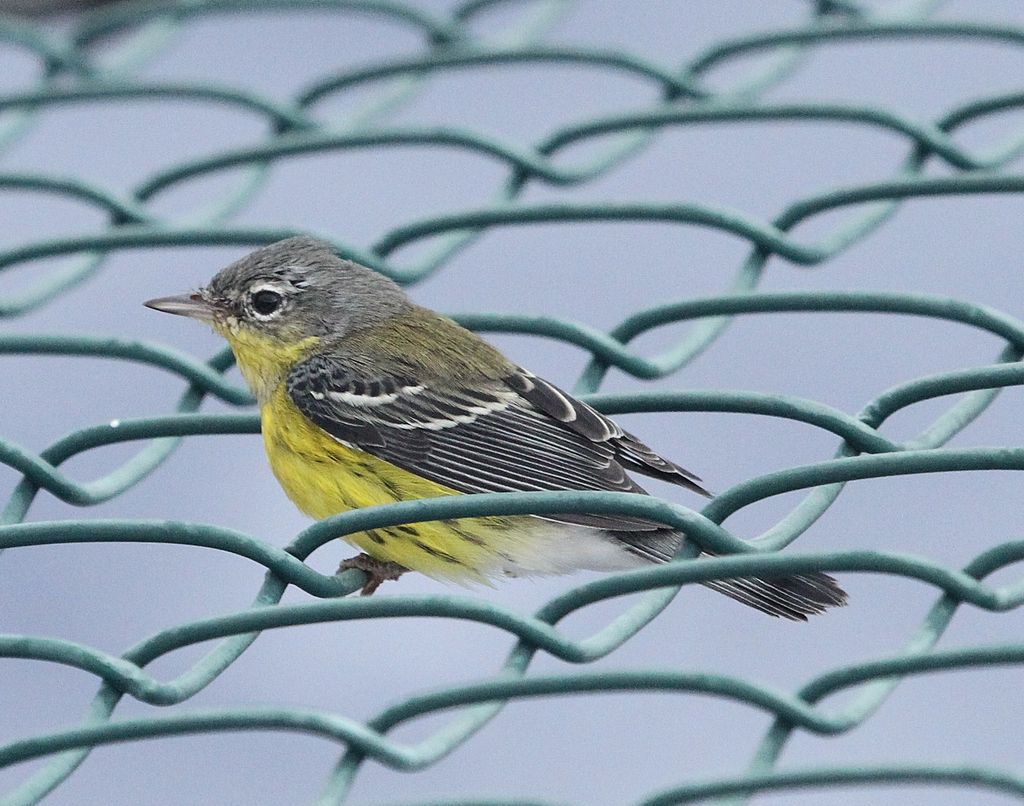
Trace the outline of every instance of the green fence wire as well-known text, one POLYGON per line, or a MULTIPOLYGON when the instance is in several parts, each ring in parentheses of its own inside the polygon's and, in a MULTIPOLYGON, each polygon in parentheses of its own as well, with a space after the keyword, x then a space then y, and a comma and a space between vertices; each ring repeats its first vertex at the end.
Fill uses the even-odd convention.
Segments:
POLYGON ((772 790, 888 782, 912 782, 983 788, 1024 798, 1024 773, 984 767, 898 764, 779 769, 775 764, 795 732, 840 735, 866 721, 904 680, 927 672, 1024 663, 1024 643, 947 649, 935 648, 961 604, 1001 613, 1024 603, 1024 582, 993 588, 984 578, 1024 557, 1024 540, 994 545, 961 569, 879 550, 779 554, 828 509, 849 480, 912 474, 988 469, 1024 470, 1024 450, 943 447, 988 407, 1002 388, 1024 383, 1024 322, 1003 312, 958 299, 909 293, 760 293, 758 286, 770 256, 807 267, 825 263, 881 226, 901 204, 922 197, 1024 192, 1024 177, 1003 170, 1024 151, 1024 133, 983 154, 957 144, 957 129, 1024 106, 1024 92, 973 99, 928 124, 871 105, 761 102, 762 95, 798 69, 807 49, 861 40, 993 42, 1024 51, 1024 28, 930 19, 936 3, 910 3, 899 17, 877 15, 857 1, 808 2, 806 24, 717 43, 681 66, 662 66, 632 52, 544 45, 541 38, 569 4, 561 0, 533 2, 527 23, 498 46, 472 35, 477 16, 513 0, 467 0, 443 17, 397 0, 185 0, 118 3, 85 15, 66 33, 9 19, 0 23, 0 47, 30 52, 40 63, 35 87, 0 97, 0 146, 15 144, 43 109, 144 98, 236 107, 266 121, 268 133, 262 144, 218 152, 153 174, 127 196, 66 176, 0 172, 0 190, 52 194, 97 208, 109 223, 90 234, 35 241, 0 251, 0 270, 32 266, 45 257, 74 256, 77 261, 0 298, 0 315, 12 318, 46 305, 101 270, 113 251, 166 246, 261 245, 296 233, 271 227, 241 228, 226 222, 251 199, 279 161, 310 153, 430 145, 483 155, 507 167, 507 179, 488 206, 396 225, 366 250, 331 236, 337 251, 410 285, 442 269, 456 253, 490 228, 577 221, 651 221, 721 230, 751 245, 726 293, 640 310, 607 333, 571 321, 525 315, 466 314, 461 321, 477 331, 538 334, 575 345, 592 356, 575 389, 603 412, 704 411, 753 413, 807 423, 839 438, 835 458, 750 479, 722 493, 698 513, 656 498, 607 493, 506 494, 418 501, 347 513, 310 526, 283 549, 231 530, 183 522, 78 519, 26 522, 39 491, 87 507, 114 498, 156 470, 186 436, 256 433, 258 415, 200 413, 207 396, 249 408, 251 396, 221 376, 232 361, 226 351, 205 362, 158 344, 87 336, 0 334, 0 352, 10 355, 94 356, 146 364, 178 374, 186 385, 171 414, 81 428, 38 453, 0 438, 0 460, 22 476, 0 515, 0 548, 98 542, 170 543, 233 552, 269 569, 250 610, 166 628, 117 657, 84 644, 40 636, 0 635, 0 656, 69 666, 100 679, 91 711, 79 724, 0 746, 0 766, 46 757, 48 763, 0 800, 6 806, 37 803, 75 771, 95 746, 159 736, 260 729, 307 732, 339 745, 341 756, 317 803, 342 804, 367 759, 402 771, 427 768, 466 742, 512 699, 606 691, 674 691, 728 698, 771 714, 774 720, 744 775, 686 782, 647 797, 645 806, 675 804, 772 790), (530 675, 529 666, 537 652, 582 665, 613 653, 669 605, 681 586, 724 576, 816 570, 895 574, 933 586, 940 596, 900 653, 827 671, 789 694, 735 676, 649 669, 530 675), (408 522, 483 514, 550 513, 576 510, 638 514, 685 529, 696 544, 725 556, 616 574, 574 587, 529 616, 466 595, 348 597, 363 583, 360 571, 325 577, 303 562, 314 549, 347 533, 408 522), (914 379, 891 389, 853 415, 809 399, 724 391, 596 394, 611 366, 646 380, 670 375, 708 348, 737 315, 798 312, 887 312, 947 321, 993 334, 1006 343, 992 364, 914 379), (321 622, 425 616, 476 621, 505 631, 518 639, 497 675, 406 698, 365 722, 295 707, 172 710, 169 716, 116 717, 123 696, 166 707, 185 703, 224 672, 266 630, 321 622), (580 185, 604 175, 669 128, 787 120, 819 121, 884 130, 905 139, 908 154, 891 179, 799 199, 769 222, 695 203, 529 204, 516 201, 529 184, 580 185), (159 83, 135 78, 139 68, 182 30, 204 16, 315 9, 375 17, 420 32, 422 54, 317 77, 292 101, 280 101, 214 83, 159 83), (468 130, 386 125, 386 117, 437 75, 465 69, 498 69, 512 63, 569 63, 587 71, 629 74, 658 88, 662 100, 645 110, 564 125, 528 149, 468 130), (146 208, 155 197, 181 184, 241 165, 247 170, 239 187, 186 222, 165 222, 146 208), (806 491, 805 498, 758 539, 743 542, 718 524, 744 506, 788 491, 806 491), (630 609, 584 640, 569 639, 558 626, 568 615, 596 602, 634 592, 647 592, 630 609), (893 442, 879 431, 885 420, 916 402, 962 395, 910 442, 893 442), (69 459, 99 446, 139 442, 138 451, 108 475, 82 483, 60 469, 69 459), (146 670, 153 661, 180 648, 214 639, 217 644, 181 676, 163 681, 146 670), (323 124, 310 110, 318 101, 358 89, 376 91, 342 126, 323 124), (757 75, 723 91, 711 91, 703 80, 711 69, 754 54, 769 57, 757 75), (629 344, 652 328, 692 321, 682 340, 652 358, 638 354, 629 344), (796 225, 828 211, 857 206, 856 216, 815 243, 792 235, 796 225), (421 741, 403 744, 389 736, 398 725, 434 711, 449 711, 446 724, 421 741), (584 164, 563 165, 561 150, 596 139, 604 148, 584 164), (430 250, 410 268, 388 262, 394 249, 427 240, 430 250), (318 600, 279 605, 287 586, 296 586, 318 600), (852 687, 857 696, 829 712, 819 702, 852 687), (948 176, 925 175, 926 165, 944 162, 948 176))

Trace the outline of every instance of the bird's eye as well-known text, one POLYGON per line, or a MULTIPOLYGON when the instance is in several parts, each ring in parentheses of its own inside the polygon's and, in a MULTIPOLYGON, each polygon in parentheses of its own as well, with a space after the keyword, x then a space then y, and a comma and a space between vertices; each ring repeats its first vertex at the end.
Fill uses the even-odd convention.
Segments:
POLYGON ((277 310, 281 305, 283 301, 282 295, 277 292, 270 290, 260 290, 251 295, 251 304, 255 313, 262 316, 268 316, 277 310))

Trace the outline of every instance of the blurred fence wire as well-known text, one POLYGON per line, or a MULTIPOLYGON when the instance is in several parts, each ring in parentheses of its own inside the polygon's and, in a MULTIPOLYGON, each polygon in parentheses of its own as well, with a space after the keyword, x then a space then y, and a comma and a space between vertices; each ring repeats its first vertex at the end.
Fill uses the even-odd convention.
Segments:
POLYGON ((993 545, 961 569, 877 550, 776 554, 800 536, 854 479, 977 469, 1024 469, 1024 448, 949 448, 946 443, 987 408, 1002 388, 1024 383, 1024 321, 965 300, 906 293, 830 292, 761 293, 758 285, 769 257, 809 266, 827 262, 883 225, 898 206, 918 197, 1024 192, 1024 178, 1003 169, 1024 151, 1024 134, 980 154, 957 143, 958 128, 1024 107, 1024 92, 973 99, 927 124, 878 106, 762 101, 762 95, 799 69, 807 49, 860 40, 919 42, 989 41, 1024 50, 1024 28, 932 19, 935 3, 907 3, 899 16, 881 16, 856 0, 809 1, 805 25, 718 42, 680 66, 656 64, 639 53, 544 44, 544 36, 570 4, 564 0, 537 0, 517 32, 496 42, 471 33, 476 17, 514 0, 465 0, 445 17, 400 0, 160 0, 119 3, 89 12, 63 30, 11 19, 0 21, 0 48, 25 51, 39 60, 38 82, 0 97, 0 146, 15 144, 45 109, 113 100, 158 99, 236 107, 267 122, 264 141, 163 168, 126 195, 68 176, 0 171, 0 190, 57 195, 103 212, 108 224, 88 234, 35 241, 0 250, 0 271, 19 267, 31 277, 34 262, 59 255, 77 259, 0 298, 0 316, 12 318, 46 305, 100 271, 112 251, 163 246, 260 245, 297 233, 272 227, 234 227, 228 220, 251 199, 280 161, 304 154, 421 144, 484 155, 508 169, 489 206, 397 224, 366 249, 331 236, 338 252, 410 285, 442 269, 457 252, 490 228, 573 221, 653 221, 710 228, 747 241, 751 249, 724 294, 642 309, 607 333, 555 318, 483 314, 462 316, 463 323, 479 331, 541 334, 575 345, 592 356, 576 388, 605 413, 685 410, 747 412, 799 421, 836 435, 839 448, 831 459, 750 479, 719 495, 699 513, 656 499, 617 494, 510 494, 418 501, 344 514, 309 527, 283 549, 238 532, 190 523, 78 519, 29 523, 29 511, 40 490, 83 508, 116 497, 157 469, 186 436, 258 432, 257 414, 201 414, 206 396, 249 408, 250 395, 221 376, 232 360, 226 351, 205 362, 153 343, 79 335, 0 334, 0 352, 9 355, 99 356, 161 367, 182 377, 184 391, 166 415, 79 428, 39 453, 0 438, 0 460, 22 476, 0 515, 0 548, 110 541, 169 543, 233 552, 269 569, 250 610, 167 628, 117 657, 89 646, 42 636, 0 635, 0 656, 71 666, 100 679, 92 710, 81 723, 0 746, 0 766, 46 757, 50 761, 0 800, 8 805, 37 803, 67 779, 97 745, 188 733, 264 729, 310 732, 342 747, 318 803, 342 804, 366 760, 409 771, 427 768, 460 746, 512 699, 601 691, 681 691, 725 697, 768 712, 775 718, 745 774, 683 783, 648 796, 644 806, 661 806, 770 790, 874 782, 915 782, 986 788, 1024 798, 1024 777, 1019 772, 970 766, 860 765, 780 770, 775 763, 795 732, 838 735, 866 721, 904 679, 931 671, 1024 663, 1024 643, 944 649, 935 646, 961 604, 1001 613, 1024 602, 1024 583, 993 587, 984 578, 1024 557, 1024 540, 993 545), (902 653, 836 668, 788 694, 734 676, 650 669, 530 675, 527 668, 538 651, 580 665, 607 656, 657 617, 682 586, 712 577, 814 570, 892 573, 933 585, 939 597, 902 653), (346 597, 362 585, 359 571, 326 577, 303 563, 311 551, 342 534, 399 523, 482 514, 564 512, 577 509, 640 513, 684 529, 701 545, 726 557, 617 574, 572 588, 530 616, 460 595, 346 597), (118 719, 114 713, 123 696, 164 706, 185 703, 224 672, 264 630, 321 622, 402 616, 468 619, 506 631, 518 640, 494 677, 406 698, 364 723, 326 712, 290 707, 171 711, 170 715, 118 719), (908 380, 852 415, 813 400, 735 392, 596 394, 611 366, 646 380, 674 373, 711 345, 735 316, 792 311, 896 313, 936 319, 990 332, 1006 343, 992 364, 908 380), (604 175, 670 128, 785 120, 825 121, 884 130, 906 140, 906 158, 889 179, 796 200, 769 222, 695 203, 523 203, 516 200, 530 183, 579 186, 604 175), (316 76, 295 99, 280 100, 209 82, 162 83, 135 77, 148 58, 203 16, 315 9, 375 17, 419 32, 425 45, 419 55, 316 76), (563 124, 529 149, 466 129, 388 125, 386 117, 437 75, 469 68, 499 70, 512 63, 576 65, 581 70, 627 74, 657 87, 662 100, 641 111, 563 124), (146 207, 154 197, 184 183, 242 166, 244 182, 189 221, 163 221, 146 207), (800 503, 755 541, 743 542, 718 525, 732 513, 764 497, 807 490, 800 503), (558 623, 582 607, 630 592, 647 592, 629 612, 583 640, 571 640, 558 623), (920 401, 954 395, 961 397, 913 440, 895 443, 878 430, 891 415, 920 401), (111 473, 84 483, 64 473, 61 464, 88 450, 121 442, 139 443, 138 451, 111 473), (161 681, 145 667, 181 647, 212 640, 217 644, 180 677, 161 681), (638 354, 629 344, 655 327, 693 320, 677 344, 652 358, 638 354), (709 70, 754 55, 765 58, 758 74, 714 92, 704 82, 709 70), (321 122, 313 109, 319 101, 357 90, 370 99, 342 124, 321 122), (388 736, 396 726, 434 711, 448 711, 448 723, 424 740, 405 744, 388 736), (843 225, 813 243, 791 234, 805 220, 846 206, 857 210, 843 225), (430 246, 413 266, 389 263, 392 251, 419 240, 430 246), (566 164, 559 152, 593 139, 602 146, 586 163, 566 164), (843 708, 826 712, 819 701, 850 687, 858 692, 843 708), (286 586, 297 586, 317 600, 279 605, 286 586), (940 161, 948 171, 926 176, 925 166, 940 161))

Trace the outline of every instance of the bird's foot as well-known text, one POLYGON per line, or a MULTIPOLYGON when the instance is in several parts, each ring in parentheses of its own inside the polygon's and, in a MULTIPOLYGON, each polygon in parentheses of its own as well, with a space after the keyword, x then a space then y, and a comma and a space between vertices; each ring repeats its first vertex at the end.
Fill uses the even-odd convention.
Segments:
POLYGON ((363 571, 369 578, 361 590, 361 596, 371 596, 383 582, 390 580, 396 580, 408 570, 395 562, 379 560, 363 553, 342 561, 337 572, 339 574, 347 570, 353 569, 363 571))

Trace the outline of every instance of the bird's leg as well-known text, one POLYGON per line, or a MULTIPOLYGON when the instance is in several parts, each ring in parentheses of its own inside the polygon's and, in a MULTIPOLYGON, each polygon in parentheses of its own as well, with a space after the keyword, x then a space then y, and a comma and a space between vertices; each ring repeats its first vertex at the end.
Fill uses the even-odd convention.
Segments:
POLYGON ((408 570, 395 562, 378 560, 365 553, 356 556, 342 561, 337 572, 339 574, 347 570, 355 569, 362 571, 367 574, 369 578, 361 591, 362 596, 371 596, 384 581, 396 580, 408 570))

